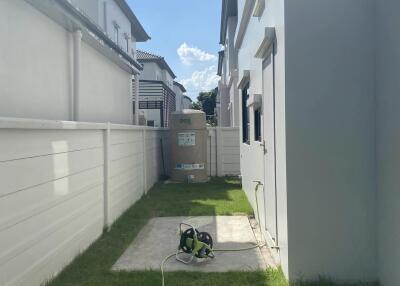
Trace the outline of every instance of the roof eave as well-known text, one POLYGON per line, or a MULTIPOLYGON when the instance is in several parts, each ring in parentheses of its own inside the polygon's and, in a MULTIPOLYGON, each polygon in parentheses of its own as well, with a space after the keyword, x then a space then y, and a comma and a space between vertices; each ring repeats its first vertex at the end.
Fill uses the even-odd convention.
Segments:
POLYGON ((169 66, 164 59, 165 58, 160 58, 158 59, 140 59, 138 60, 140 64, 141 63, 152 62, 158 64, 162 69, 166 69, 174 80, 176 77, 176 76, 172 70, 169 66))
POLYGON ((182 92, 187 92, 187 91, 183 85, 178 82, 174 81, 173 83, 175 83, 173 84, 180 88, 182 92))
POLYGON ((137 42, 144 42, 151 39, 151 38, 147 33, 144 28, 141 24, 136 16, 125 0, 114 0, 129 20, 131 24, 131 33, 134 37, 137 42))
POLYGON ((220 44, 224 46, 226 42, 226 38, 228 23, 228 18, 231 16, 237 16, 238 11, 237 10, 237 1, 235 0, 223 0, 222 2, 221 17, 220 40, 220 44))

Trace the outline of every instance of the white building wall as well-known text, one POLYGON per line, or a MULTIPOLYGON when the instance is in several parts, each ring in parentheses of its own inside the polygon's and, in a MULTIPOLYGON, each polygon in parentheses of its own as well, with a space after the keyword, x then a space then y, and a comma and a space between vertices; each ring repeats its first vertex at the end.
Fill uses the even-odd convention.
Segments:
POLYGON ((163 81, 162 71, 159 66, 155 63, 151 62, 147 62, 143 63, 144 70, 141 72, 140 79, 143 80, 156 80, 163 81))
MULTIPOLYGON (((289 276, 288 254, 289 256, 288 241, 287 214, 286 183, 286 154, 285 91, 285 2, 280 0, 266 1, 266 7, 263 14, 260 18, 251 17, 241 46, 238 52, 238 82, 242 79, 246 70, 250 71, 250 84, 249 93, 251 98, 254 94, 263 94, 262 68, 262 60, 254 57, 264 37, 264 31, 265 27, 275 27, 277 46, 275 57, 275 115, 276 135, 275 142, 276 171, 277 213, 278 237, 274 244, 279 246, 279 256, 281 265, 285 274, 289 276)), ((250 107, 250 145, 240 142, 240 148, 241 158, 240 162, 243 187, 254 209, 255 209, 255 180, 264 182, 263 163, 263 148, 260 143, 254 141, 254 110, 250 107)), ((264 215, 267 211, 264 205, 265 201, 263 197, 263 192, 259 192, 258 197, 260 204, 261 223, 266 237, 270 234, 266 232, 265 217, 264 215)), ((238 23, 242 17, 245 0, 238 0, 238 23)), ((239 120, 239 124, 242 125, 242 113, 241 90, 239 90, 239 107, 240 113, 239 120)), ((266 138, 273 138, 273 134, 265 134, 266 138)), ((237 38, 239 27, 236 31, 235 42, 237 38)), ((242 131, 239 139, 242 140, 242 131)))
POLYGON ((218 126, 223 127, 229 127, 231 126, 230 119, 230 109, 229 111, 230 96, 228 88, 224 85, 220 84, 219 86, 219 90, 218 90, 220 98, 219 110, 218 119, 218 126))
POLYGON ((237 79, 235 78, 232 82, 232 83, 229 90, 230 100, 230 106, 229 110, 230 116, 230 126, 233 127, 239 127, 240 125, 240 113, 239 103, 240 99, 239 96, 239 92, 237 88, 237 79))
POLYGON ((174 85, 173 88, 173 90, 175 94, 175 99, 176 111, 178 111, 182 110, 183 97, 183 93, 181 89, 178 86, 174 85))
POLYGON ((141 197, 159 178, 164 172, 162 165, 160 139, 163 139, 165 166, 168 166, 168 132, 162 129, 129 126, 74 122, 12 119, 0 118, 0 127, 0 207, 0 285, 9 286, 39 286, 61 270, 100 236, 104 227, 109 227, 121 214, 141 197))
POLYGON ((170 88, 172 89, 173 87, 173 79, 172 77, 167 70, 163 70, 163 80, 166 85, 170 88))
POLYGON ((5 0, 0 2, 0 35, 4 41, 0 48, 0 116, 6 116, 69 120, 69 101, 72 91, 72 80, 70 75, 72 69, 70 47, 72 40, 69 33, 62 27, 56 24, 46 16, 24 1, 5 0))
POLYGON ((399 183, 400 155, 399 157, 400 135, 399 125, 400 119, 400 99, 399 95, 400 85, 399 79, 400 67, 400 36, 398 32, 400 25, 400 19, 397 12, 400 8, 400 1, 376 1, 377 12, 376 19, 377 23, 376 36, 374 42, 377 53, 376 70, 377 77, 376 94, 377 115, 376 130, 377 137, 378 199, 378 219, 379 223, 378 236, 378 246, 379 256, 378 263, 380 283, 384 286, 394 286, 400 284, 400 250, 397 244, 400 238, 400 229, 398 219, 400 215, 399 192, 399 183))
MULTIPOLYGON (((125 51, 129 52, 135 45, 134 39, 132 39, 128 40, 128 49, 126 48, 126 44, 125 33, 131 38, 131 24, 129 20, 115 2, 114 0, 98 0, 98 9, 97 7, 98 15, 98 25, 103 28, 111 39, 116 43, 125 51), (120 28, 118 30, 118 43, 114 31, 114 23, 117 23, 120 28), (104 13, 104 9, 106 9, 106 13, 104 13), (103 16, 106 15, 106 18, 103 16)), ((93 0, 84 0, 87 1, 95 1, 93 0)))
POLYGON ((136 58, 136 39, 131 33, 131 24, 129 20, 114 0, 71 0, 71 3, 88 16, 95 23, 105 31, 108 36, 126 52, 136 58), (118 32, 118 42, 115 34, 114 23, 118 24, 119 27, 118 32), (129 36, 128 44, 126 40, 125 35, 129 36))
POLYGON ((183 108, 181 109, 191 109, 192 107, 192 101, 185 97, 183 97, 183 106, 182 104, 183 108))
POLYGON ((140 112, 144 115, 146 120, 148 121, 150 120, 154 121, 154 127, 161 127, 161 119, 160 110, 158 109, 141 109, 140 112))
POLYGON ((83 42, 82 44, 81 57, 81 98, 79 103, 80 107, 80 121, 97 122, 110 122, 124 124, 132 124, 132 102, 130 88, 131 75, 83 42))
MULTIPOLYGON (((6 0, 0 2, 0 34, 2 38, 7 39, 7 45, 2 45, 0 61, 0 116, 13 117, 68 120, 72 118, 73 78, 73 41, 71 33, 26 2, 6 0)), ((106 121, 129 124, 133 123, 129 89, 131 74, 118 66, 83 40, 81 44, 81 54, 80 69, 81 73, 79 102, 80 106, 80 120, 101 122, 106 121)))
POLYGON ((101 28, 102 27, 104 26, 99 23, 100 19, 102 19, 103 15, 99 13, 99 0, 70 0, 71 3, 87 16, 94 22, 98 24, 101 28))
POLYGON ((331 276, 336 280, 373 281, 377 279, 376 224, 376 201, 374 115, 375 100, 374 96, 375 84, 373 59, 374 55, 374 46, 371 40, 371 31, 374 31, 374 1, 359 0, 353 1, 339 0, 333 1, 327 0, 319 1, 318 5, 312 0, 286 0, 285 4, 286 34, 286 117, 287 185, 289 244, 289 278, 315 279, 320 275, 331 276))

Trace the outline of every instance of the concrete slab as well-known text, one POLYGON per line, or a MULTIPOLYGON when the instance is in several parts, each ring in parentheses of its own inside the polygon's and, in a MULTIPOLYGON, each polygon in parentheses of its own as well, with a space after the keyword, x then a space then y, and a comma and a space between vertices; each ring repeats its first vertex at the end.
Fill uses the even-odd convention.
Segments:
MULTIPOLYGON (((256 243, 256 240, 248 218, 245 216, 206 216, 204 217, 164 217, 151 219, 147 225, 143 228, 133 242, 115 264, 111 269, 116 271, 149 270, 159 270, 161 262, 166 256, 176 251, 179 242, 178 229, 179 222, 185 222, 193 225, 201 231, 209 232, 213 238, 214 242, 214 249, 235 249, 248 247, 256 243)), ((240 271, 247 271, 266 270, 267 264, 259 248, 238 252, 217 252, 215 259, 194 259, 189 266, 175 260, 175 257, 171 258, 166 265, 165 271, 190 271, 213 272, 240 271)))

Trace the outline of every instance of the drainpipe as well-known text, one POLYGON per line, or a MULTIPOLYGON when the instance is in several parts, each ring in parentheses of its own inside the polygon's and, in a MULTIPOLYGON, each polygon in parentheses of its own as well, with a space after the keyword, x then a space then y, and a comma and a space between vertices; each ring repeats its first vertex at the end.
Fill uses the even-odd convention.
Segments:
POLYGON ((74 121, 79 121, 80 118, 79 113, 79 108, 80 86, 80 66, 81 50, 82 34, 81 30, 76 30, 73 34, 73 97, 72 101, 73 105, 72 112, 72 117, 74 121))
POLYGON ((140 85, 139 78, 139 74, 135 74, 135 90, 134 94, 135 98, 135 106, 134 123, 135 125, 139 125, 139 83, 140 85))

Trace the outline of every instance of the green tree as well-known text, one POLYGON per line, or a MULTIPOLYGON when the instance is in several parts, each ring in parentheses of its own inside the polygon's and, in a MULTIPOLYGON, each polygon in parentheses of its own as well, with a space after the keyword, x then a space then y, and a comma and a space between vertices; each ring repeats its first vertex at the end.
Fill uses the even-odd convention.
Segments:
POLYGON ((217 124, 215 116, 215 112, 216 102, 218 92, 218 88, 215 88, 210 91, 206 92, 200 92, 198 97, 197 98, 197 102, 192 103, 192 108, 194 109, 201 110, 205 112, 207 117, 207 123, 213 126, 217 124))
POLYGON ((202 108, 201 103, 197 102, 193 102, 192 105, 192 109, 198 110, 202 110, 202 108))
POLYGON ((196 105, 201 107, 201 110, 205 112, 207 116, 211 116, 214 115, 214 110, 216 106, 216 101, 218 90, 218 88, 216 88, 212 90, 207 92, 200 92, 198 97, 197 98, 197 102, 195 103, 196 105))

